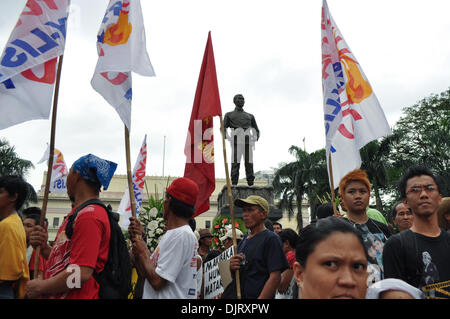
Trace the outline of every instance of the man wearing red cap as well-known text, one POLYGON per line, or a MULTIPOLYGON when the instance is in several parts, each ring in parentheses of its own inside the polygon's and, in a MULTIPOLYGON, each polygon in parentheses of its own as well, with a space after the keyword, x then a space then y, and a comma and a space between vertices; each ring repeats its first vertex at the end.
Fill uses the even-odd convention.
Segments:
POLYGON ((145 277, 143 299, 195 299, 197 288, 197 255, 198 243, 197 239, 189 225, 189 221, 196 211, 194 207, 199 190, 197 184, 191 180, 183 177, 174 180, 166 190, 166 197, 164 203, 164 216, 167 230, 153 254, 149 253, 146 243, 142 238, 143 227, 136 218, 130 217, 129 233, 133 241, 133 252, 139 273, 145 277))

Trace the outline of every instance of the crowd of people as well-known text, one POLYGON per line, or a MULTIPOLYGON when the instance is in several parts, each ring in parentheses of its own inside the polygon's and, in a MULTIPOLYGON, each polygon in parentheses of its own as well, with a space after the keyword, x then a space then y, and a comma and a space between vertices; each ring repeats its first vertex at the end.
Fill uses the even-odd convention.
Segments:
MULTIPOLYGON (((276 223, 268 222, 269 206, 266 199, 255 195, 234 200, 235 206, 242 208, 246 235, 236 228, 234 233, 230 230, 220 239, 226 249, 232 246, 236 238, 237 250, 228 262, 232 280, 224 289, 221 299, 305 299, 352 298, 363 299, 406 298, 413 299, 450 297, 450 198, 442 198, 437 177, 425 167, 415 166, 405 172, 399 184, 401 199, 392 208, 392 227, 379 211, 369 208, 371 186, 366 173, 360 169, 350 171, 339 183, 339 205, 323 204, 316 209, 316 219, 298 232, 276 223)), ((29 298, 95 299, 100 297, 100 285, 95 276, 103 271, 110 255, 111 224, 106 209, 98 204, 81 205, 99 197, 101 187, 107 188, 116 168, 116 164, 90 154, 80 158, 72 165, 67 178, 67 193, 72 202, 72 209, 60 227, 53 245, 49 245, 46 223, 40 224, 40 208, 32 207, 20 211, 27 197, 28 184, 19 176, 0 176, 0 299, 29 298), (71 215, 73 224, 69 232, 67 225, 71 215), (40 253, 38 263, 35 254, 37 246, 40 253)), ((144 229, 138 218, 131 217, 128 230, 132 243, 129 258, 143 281, 141 299, 203 299, 203 270, 205 263, 220 255, 221 251, 211 249, 212 233, 207 229, 195 230, 194 207, 200 188, 191 180, 183 177, 175 179, 166 190, 164 205, 165 232, 157 248, 151 253, 147 247, 144 229)))

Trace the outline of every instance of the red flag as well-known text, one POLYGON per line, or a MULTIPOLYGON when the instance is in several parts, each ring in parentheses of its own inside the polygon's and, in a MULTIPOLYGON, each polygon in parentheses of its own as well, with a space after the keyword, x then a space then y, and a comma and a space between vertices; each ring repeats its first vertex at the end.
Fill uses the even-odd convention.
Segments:
POLYGON ((191 179, 196 182, 199 188, 199 192, 195 207, 195 212, 194 217, 206 211, 210 208, 209 199, 215 187, 214 152, 213 129, 213 116, 217 116, 222 114, 212 43, 211 36, 211 32, 209 32, 206 46, 198 82, 191 116, 185 148, 186 162, 184 176, 191 179))

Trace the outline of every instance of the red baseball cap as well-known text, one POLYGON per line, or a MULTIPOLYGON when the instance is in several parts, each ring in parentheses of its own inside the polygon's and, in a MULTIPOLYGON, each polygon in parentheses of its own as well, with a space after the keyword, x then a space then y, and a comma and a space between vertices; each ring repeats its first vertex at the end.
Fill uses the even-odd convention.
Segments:
POLYGON ((171 196, 182 202, 191 206, 195 206, 199 189, 196 183, 189 178, 181 177, 173 180, 171 184, 166 190, 171 196))

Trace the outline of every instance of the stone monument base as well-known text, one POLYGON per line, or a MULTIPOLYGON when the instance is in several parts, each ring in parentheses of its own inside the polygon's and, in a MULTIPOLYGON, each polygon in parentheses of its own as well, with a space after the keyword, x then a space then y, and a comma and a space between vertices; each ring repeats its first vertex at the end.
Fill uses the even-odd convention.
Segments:
MULTIPOLYGON (((274 203, 273 194, 273 186, 259 186, 237 185, 231 185, 231 189, 233 204, 236 199, 244 199, 251 195, 257 195, 262 197, 266 199, 269 204, 269 208, 268 219, 273 222, 278 220, 282 217, 282 213, 281 209, 275 207, 274 203)), ((217 216, 230 216, 230 207, 227 188, 226 184, 222 189, 218 196, 218 212, 217 216)), ((235 218, 242 218, 242 208, 233 205, 235 218)))

